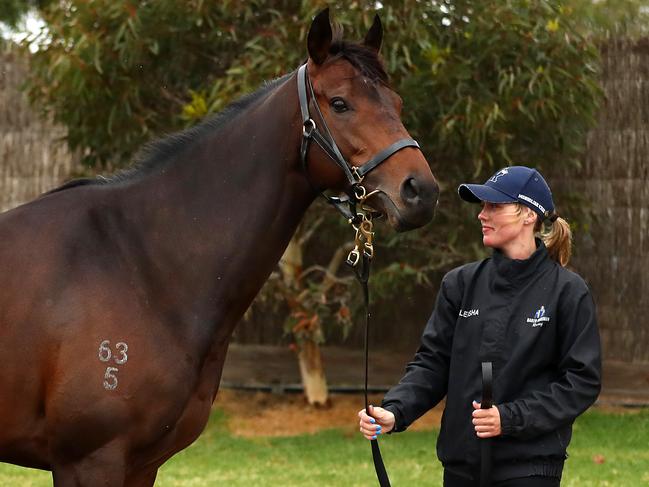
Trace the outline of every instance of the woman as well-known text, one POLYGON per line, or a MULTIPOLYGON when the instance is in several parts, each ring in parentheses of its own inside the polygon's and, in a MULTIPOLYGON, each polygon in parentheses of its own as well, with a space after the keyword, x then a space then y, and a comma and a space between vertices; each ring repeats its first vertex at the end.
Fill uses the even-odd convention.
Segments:
POLYGON ((400 382, 387 393, 381 407, 370 408, 371 418, 363 410, 359 412, 361 433, 369 440, 386 433, 404 431, 410 424, 447 396, 436 453, 444 467, 444 486, 480 486, 481 441, 491 438, 491 479, 483 479, 482 485, 507 486, 559 486, 573 421, 594 402, 600 392, 601 352, 593 299, 583 279, 566 268, 571 252, 570 226, 556 214, 550 189, 538 171, 521 165, 498 170, 484 185, 464 184, 458 188, 461 199, 483 205, 478 217, 482 227, 483 244, 494 249, 492 257, 451 270, 443 279, 433 313, 423 333, 419 349, 400 382), (493 407, 481 410, 482 379, 481 362, 491 362, 493 369, 493 407))

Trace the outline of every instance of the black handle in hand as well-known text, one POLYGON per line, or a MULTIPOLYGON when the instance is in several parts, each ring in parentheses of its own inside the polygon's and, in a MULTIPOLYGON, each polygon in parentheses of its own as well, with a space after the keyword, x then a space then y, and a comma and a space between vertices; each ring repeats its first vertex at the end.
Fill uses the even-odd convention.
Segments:
MULTIPOLYGON (((481 453, 480 487, 489 487, 491 484, 491 474, 492 466, 491 443, 490 438, 480 438, 481 453)), ((482 362, 482 390, 481 409, 488 409, 492 407, 493 403, 493 373, 492 362, 482 362)))

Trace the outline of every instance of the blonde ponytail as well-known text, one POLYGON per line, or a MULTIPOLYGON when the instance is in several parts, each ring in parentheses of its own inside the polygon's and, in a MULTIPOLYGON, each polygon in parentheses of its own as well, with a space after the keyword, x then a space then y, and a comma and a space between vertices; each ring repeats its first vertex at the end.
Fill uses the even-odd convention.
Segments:
MULTIPOLYGON (((570 227, 567 221, 560 217, 553 222, 549 223, 549 228, 540 228, 541 232, 540 236, 548 250, 550 257, 557 261, 561 266, 565 267, 568 263, 570 259, 572 251, 572 235, 570 227)), ((539 226, 543 227, 543 223, 539 226)))

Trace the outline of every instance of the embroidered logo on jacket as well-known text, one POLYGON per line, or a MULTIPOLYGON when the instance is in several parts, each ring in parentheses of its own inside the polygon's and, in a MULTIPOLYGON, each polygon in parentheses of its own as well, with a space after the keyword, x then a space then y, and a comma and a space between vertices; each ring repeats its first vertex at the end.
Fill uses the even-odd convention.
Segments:
POLYGON ((478 316, 479 314, 479 309, 474 309, 470 310, 460 310, 459 312, 459 316, 465 318, 467 318, 473 316, 478 316))
POLYGON ((527 318, 527 323, 531 323, 533 327, 539 327, 543 326, 544 322, 549 322, 551 317, 545 316, 546 310, 542 304, 541 308, 536 311, 533 318, 527 318))

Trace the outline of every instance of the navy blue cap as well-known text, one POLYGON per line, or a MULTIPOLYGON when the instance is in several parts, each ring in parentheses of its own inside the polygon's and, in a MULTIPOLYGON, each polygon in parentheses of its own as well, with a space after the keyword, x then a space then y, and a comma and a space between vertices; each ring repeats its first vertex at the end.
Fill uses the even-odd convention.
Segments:
POLYGON ((527 206, 536 212, 542 219, 549 218, 553 221, 556 217, 551 190, 545 180, 537 170, 523 166, 511 166, 499 170, 483 184, 461 184, 458 189, 459 196, 464 200, 470 202, 511 203, 517 202, 527 206))

